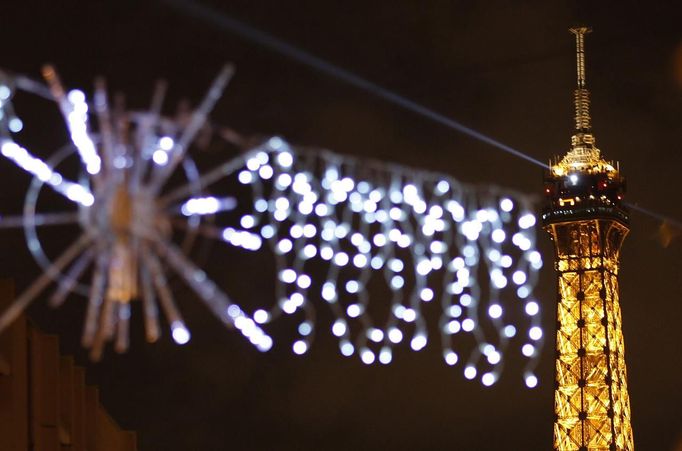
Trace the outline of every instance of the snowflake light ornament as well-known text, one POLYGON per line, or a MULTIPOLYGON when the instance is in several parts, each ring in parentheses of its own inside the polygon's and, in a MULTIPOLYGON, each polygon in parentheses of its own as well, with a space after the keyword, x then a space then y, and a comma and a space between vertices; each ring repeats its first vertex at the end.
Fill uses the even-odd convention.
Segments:
POLYGON ((121 352, 127 349, 130 301, 142 299, 147 340, 154 341, 159 337, 159 306, 170 325, 173 339, 181 345, 191 338, 167 284, 166 265, 184 279, 221 321, 240 330, 260 350, 269 350, 273 341, 193 263, 186 256, 181 246, 172 242, 173 217, 183 218, 178 205, 161 204, 158 197, 171 175, 181 166, 189 184, 187 205, 210 203, 210 207, 186 219, 184 245, 191 244, 202 215, 234 207, 234 198, 207 198, 193 183, 198 179, 198 172, 187 152, 197 133, 206 122, 207 116, 232 76, 234 70, 228 65, 220 72, 202 102, 186 122, 172 121, 160 115, 164 86, 158 85, 149 112, 130 112, 110 108, 104 83, 97 81, 93 102, 88 103, 82 90, 65 91, 54 69, 48 65, 42 70, 48 89, 23 77, 6 78, 0 89, 3 116, 0 148, 1 154, 34 177, 26 198, 23 217, 2 217, 0 226, 24 226, 28 247, 45 271, 12 305, 0 318, 0 331, 4 328, 53 281, 59 286, 50 299, 52 306, 60 305, 73 290, 89 297, 82 338, 83 345, 91 349, 92 359, 98 359, 106 342, 115 339, 115 349, 121 352), (64 118, 72 143, 46 161, 39 159, 13 140, 12 131, 18 131, 10 101, 13 91, 17 88, 40 94, 56 102, 64 118), (38 226, 55 226, 61 224, 77 224, 81 230, 80 236, 53 261, 48 258, 36 230, 38 226), (71 211, 44 213, 36 211, 38 197, 44 185, 49 187, 71 203, 71 211), (74 150, 79 157, 83 170, 78 181, 70 181, 56 170, 57 166, 74 150), (87 272, 91 273, 89 285, 83 286, 77 281, 87 272), (93 132, 92 117, 97 122, 97 132, 93 132))

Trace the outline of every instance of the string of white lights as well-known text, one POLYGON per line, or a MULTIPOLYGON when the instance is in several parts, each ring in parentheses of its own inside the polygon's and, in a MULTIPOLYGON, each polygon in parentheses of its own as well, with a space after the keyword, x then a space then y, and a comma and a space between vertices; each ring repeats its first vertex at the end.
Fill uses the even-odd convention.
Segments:
MULTIPOLYGON (((253 319, 264 326, 285 315, 299 318, 297 339, 291 344, 295 354, 307 353, 316 331, 316 304, 327 304, 335 319, 330 326, 344 356, 357 354, 364 363, 391 363, 395 346, 406 341, 415 352, 424 348, 429 342, 428 309, 440 299, 438 318, 444 360, 454 366, 468 346, 457 352, 458 336, 469 335, 475 343, 463 363, 466 379, 480 378, 484 385, 493 385, 501 374, 504 354, 512 339, 520 344, 519 353, 529 360, 525 380, 530 388, 538 383, 533 371, 542 341, 538 303, 532 295, 543 260, 535 247, 535 217, 531 198, 518 194, 510 195, 493 188, 479 189, 464 185, 448 176, 385 163, 372 163, 318 149, 294 148, 276 136, 261 146, 197 179, 203 190, 231 175, 240 183, 251 188, 253 203, 239 219, 239 225, 213 229, 210 233, 239 248, 256 251, 266 242, 276 261, 276 303, 270 307, 253 310, 253 319), (491 280, 478 280, 484 273, 491 280)), ((216 213, 217 197, 193 198, 181 207, 184 214, 216 213), (190 202, 194 213, 187 211, 190 202)), ((167 197, 166 202, 184 192, 182 187, 167 197)))
POLYGON ((230 65, 222 71, 186 127, 160 116, 162 90, 157 90, 149 112, 121 114, 109 110, 103 81, 96 84, 97 133, 89 129, 87 98, 81 91, 65 92, 53 68, 44 70, 51 92, 62 111, 83 170, 78 183, 66 181, 56 169, 69 154, 68 148, 44 162, 13 141, 12 82, 0 86, 2 102, 2 154, 34 177, 27 196, 23 219, 0 217, 0 226, 24 226, 30 251, 45 271, 38 286, 32 285, 22 297, 22 308, 11 308, 0 317, 0 331, 53 279, 58 285, 49 302, 58 306, 73 291, 89 298, 82 341, 97 359, 109 340, 117 351, 126 350, 131 302, 141 299, 148 341, 159 339, 161 312, 170 326, 172 338, 181 345, 191 337, 167 283, 169 271, 176 272, 222 322, 237 329, 262 352, 272 348, 273 340, 265 331, 274 320, 289 317, 297 320, 297 337, 291 345, 295 354, 306 354, 319 327, 316 318, 321 307, 328 308, 334 318, 329 326, 344 356, 358 355, 363 363, 391 363, 395 347, 406 342, 415 352, 424 349, 439 333, 444 360, 449 365, 462 364, 464 376, 492 386, 498 379, 512 342, 528 362, 524 381, 531 388, 538 383, 533 371, 542 341, 538 303, 532 296, 542 260, 535 246, 535 218, 530 197, 494 188, 474 188, 448 176, 386 163, 365 161, 319 149, 296 148, 276 137, 206 173, 200 175, 187 153, 192 141, 232 74, 230 65), (271 306, 238 305, 185 253, 189 247, 173 241, 173 228, 185 233, 185 245, 201 234, 249 251, 271 252, 277 269, 273 283, 276 297, 271 306), (37 230, 40 226, 63 227, 74 225, 91 246, 73 246, 53 263, 46 255, 37 230), (38 211, 41 188, 46 184, 73 201, 73 211, 43 213, 38 211), (179 164, 188 183, 158 194, 179 164), (210 195, 211 190, 232 180, 236 192, 250 191, 249 195, 210 195), (229 223, 238 211, 239 223, 229 223))

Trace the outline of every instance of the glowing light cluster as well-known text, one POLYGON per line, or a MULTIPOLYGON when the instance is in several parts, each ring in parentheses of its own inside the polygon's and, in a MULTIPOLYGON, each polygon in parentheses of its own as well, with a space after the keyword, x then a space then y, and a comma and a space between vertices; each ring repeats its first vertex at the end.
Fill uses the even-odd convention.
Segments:
POLYGON ((181 345, 192 339, 168 286, 168 272, 176 272, 222 322, 237 329, 262 352, 275 345, 265 329, 275 320, 289 318, 297 322, 297 336, 290 345, 294 354, 307 354, 317 331, 316 310, 327 307, 334 317, 329 326, 343 356, 357 355, 364 364, 390 364, 399 344, 420 352, 439 334, 445 364, 462 366, 465 379, 479 379, 486 387, 498 381, 511 344, 518 356, 527 360, 525 380, 530 388, 538 383, 532 372, 543 340, 539 304, 532 295, 542 260, 535 246, 535 218, 530 198, 495 188, 479 188, 463 185, 449 176, 394 165, 362 161, 323 150, 295 148, 277 137, 201 175, 186 152, 232 73, 226 67, 189 120, 181 124, 160 116, 160 94, 156 92, 150 112, 125 115, 126 125, 114 127, 102 81, 96 84, 92 109, 97 116, 97 131, 88 131, 88 105, 79 90, 66 95, 53 69, 46 72, 52 98, 61 106, 83 169, 78 182, 70 182, 55 170, 69 154, 68 148, 44 162, 15 143, 7 121, 2 122, 2 154, 33 176, 22 218, 2 218, 0 226, 24 225, 30 251, 45 271, 0 318, 0 331, 53 280, 58 286, 49 302, 57 306, 74 290, 89 298, 82 341, 98 359, 106 342, 115 339, 115 350, 126 350, 131 301, 141 299, 149 341, 159 338, 159 307, 170 327, 172 338, 181 345), (273 304, 244 308, 233 302, 186 253, 199 234, 247 251, 271 252, 277 268, 273 280, 276 296, 273 304), (47 257, 38 235, 37 226, 70 226, 75 225, 81 236, 53 261, 47 257), (68 200, 76 212, 38 213, 39 195, 45 182, 68 200), (176 188, 162 189, 180 164, 187 183, 176 188), (235 191, 226 197, 208 193, 231 184, 235 191), (175 243, 171 237, 184 234, 183 243, 175 243), (89 283, 80 280, 91 272, 89 283), (128 133, 141 134, 130 140, 128 133))
MULTIPOLYGON (((528 359, 526 382, 530 388, 538 384, 533 370, 543 338, 539 317, 540 308, 532 293, 543 261, 535 246, 535 218, 529 198, 516 194, 506 194, 496 189, 478 189, 463 185, 448 176, 396 166, 361 161, 322 150, 294 148, 276 136, 261 146, 199 178, 203 189, 231 172, 238 183, 251 189, 253 204, 235 207, 241 213, 240 228, 230 228, 229 236, 260 236, 273 253, 276 264, 276 302, 271 307, 257 309, 252 316, 257 323, 265 325, 286 316, 299 321, 298 336, 291 345, 295 354, 306 354, 316 333, 315 313, 320 302, 332 311, 331 333, 338 338, 340 351, 345 356, 357 355, 364 364, 392 362, 395 346, 405 343, 414 351, 421 351, 432 340, 427 321, 432 317, 440 330, 443 358, 449 366, 462 361, 466 379, 479 378, 484 385, 493 385, 499 378, 508 344, 519 343, 518 355, 528 359), (481 274, 487 274, 490 280, 479 280, 481 274)), ((229 244, 243 245, 223 236, 229 244)), ((169 197, 185 194, 181 189, 169 197)))
POLYGON ((27 172, 31 174, 41 181, 46 183, 51 187, 71 200, 85 207, 91 206, 94 202, 94 197, 87 187, 64 179, 61 175, 53 170, 48 164, 32 155, 24 148, 12 141, 8 140, 4 140, 0 145, 1 152, 3 156, 12 161, 27 172))
MULTIPOLYGON (((188 249, 199 231, 202 216, 232 209, 236 203, 234 198, 206 196, 195 186, 200 175, 186 151, 234 71, 227 65, 216 79, 204 100, 186 124, 162 117, 160 113, 164 90, 156 89, 152 108, 147 112, 115 114, 110 110, 103 81, 97 82, 93 102, 98 124, 97 134, 89 130, 90 106, 83 91, 75 90, 66 93, 54 69, 47 66, 43 71, 48 87, 35 82, 23 83, 34 93, 54 99, 64 116, 73 146, 64 148, 45 162, 14 141, 13 133, 20 131, 10 103, 14 83, 0 84, 0 143, 2 155, 34 177, 27 196, 23 217, 2 217, 0 227, 24 226, 28 247, 45 272, 0 316, 0 330, 4 329, 52 280, 58 284, 49 301, 53 306, 61 305, 72 291, 80 293, 89 298, 82 337, 83 345, 90 348, 93 360, 99 358, 107 341, 114 341, 115 350, 122 352, 128 347, 128 332, 132 301, 140 300, 143 307, 147 340, 156 341, 160 334, 160 310, 170 326, 171 336, 177 344, 186 344, 191 337, 168 285, 168 271, 176 272, 195 291, 210 310, 227 325, 233 326, 261 351, 268 351, 274 342, 257 323, 235 304, 180 249, 188 249), (68 227, 77 238, 53 261, 46 255, 37 230, 37 226, 68 227), (162 202, 159 195, 177 165, 181 165, 189 186, 188 199, 172 204, 162 202), (71 211, 52 213, 38 213, 41 190, 45 183, 65 198, 71 211), (70 181, 57 171, 56 167, 73 152, 78 155, 83 168, 78 183, 70 181), (185 236, 182 243, 176 245, 172 240, 174 227, 185 236), (80 280, 92 267, 90 283, 80 280), (174 130, 175 136, 169 136, 167 130, 174 130)), ((261 243, 260 235, 225 228, 221 237, 232 244, 256 251, 261 243)))

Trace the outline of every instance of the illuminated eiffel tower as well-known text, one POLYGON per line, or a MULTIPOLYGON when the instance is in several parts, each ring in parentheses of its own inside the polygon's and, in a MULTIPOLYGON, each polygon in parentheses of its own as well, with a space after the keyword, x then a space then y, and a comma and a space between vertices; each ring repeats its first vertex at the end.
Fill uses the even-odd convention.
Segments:
POLYGON ((622 242, 628 232, 628 212, 622 203, 626 183, 617 166, 604 160, 595 144, 591 128, 589 110, 589 92, 586 87, 585 74, 584 37, 590 30, 584 26, 569 30, 577 37, 577 87, 575 91, 576 129, 570 151, 562 158, 553 162, 545 179, 545 192, 548 202, 543 214, 544 227, 551 235, 556 251, 555 266, 558 276, 558 304, 557 308, 555 414, 553 446, 555 450, 634 450, 627 385, 618 283, 619 255, 622 242))

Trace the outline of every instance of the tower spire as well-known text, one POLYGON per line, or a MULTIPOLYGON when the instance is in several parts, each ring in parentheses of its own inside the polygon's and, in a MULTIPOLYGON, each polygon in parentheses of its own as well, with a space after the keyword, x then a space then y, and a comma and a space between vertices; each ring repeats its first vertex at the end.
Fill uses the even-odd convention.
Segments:
POLYGON ((577 86, 574 92, 575 114, 575 131, 571 139, 571 149, 553 168, 558 174, 573 171, 592 171, 613 170, 601 157, 600 151, 596 146, 596 141, 592 131, 589 107, 590 103, 590 94, 587 88, 585 64, 585 51, 584 47, 585 35, 591 31, 590 27, 580 26, 568 29, 575 35, 576 45, 577 86))
POLYGON ((577 86, 577 88, 574 93, 575 105, 575 111, 576 131, 579 133, 589 133, 591 130, 589 107, 589 91, 586 87, 585 62, 584 41, 585 35, 592 30, 587 27, 576 27, 570 28, 570 32, 574 34, 576 39, 577 86))

